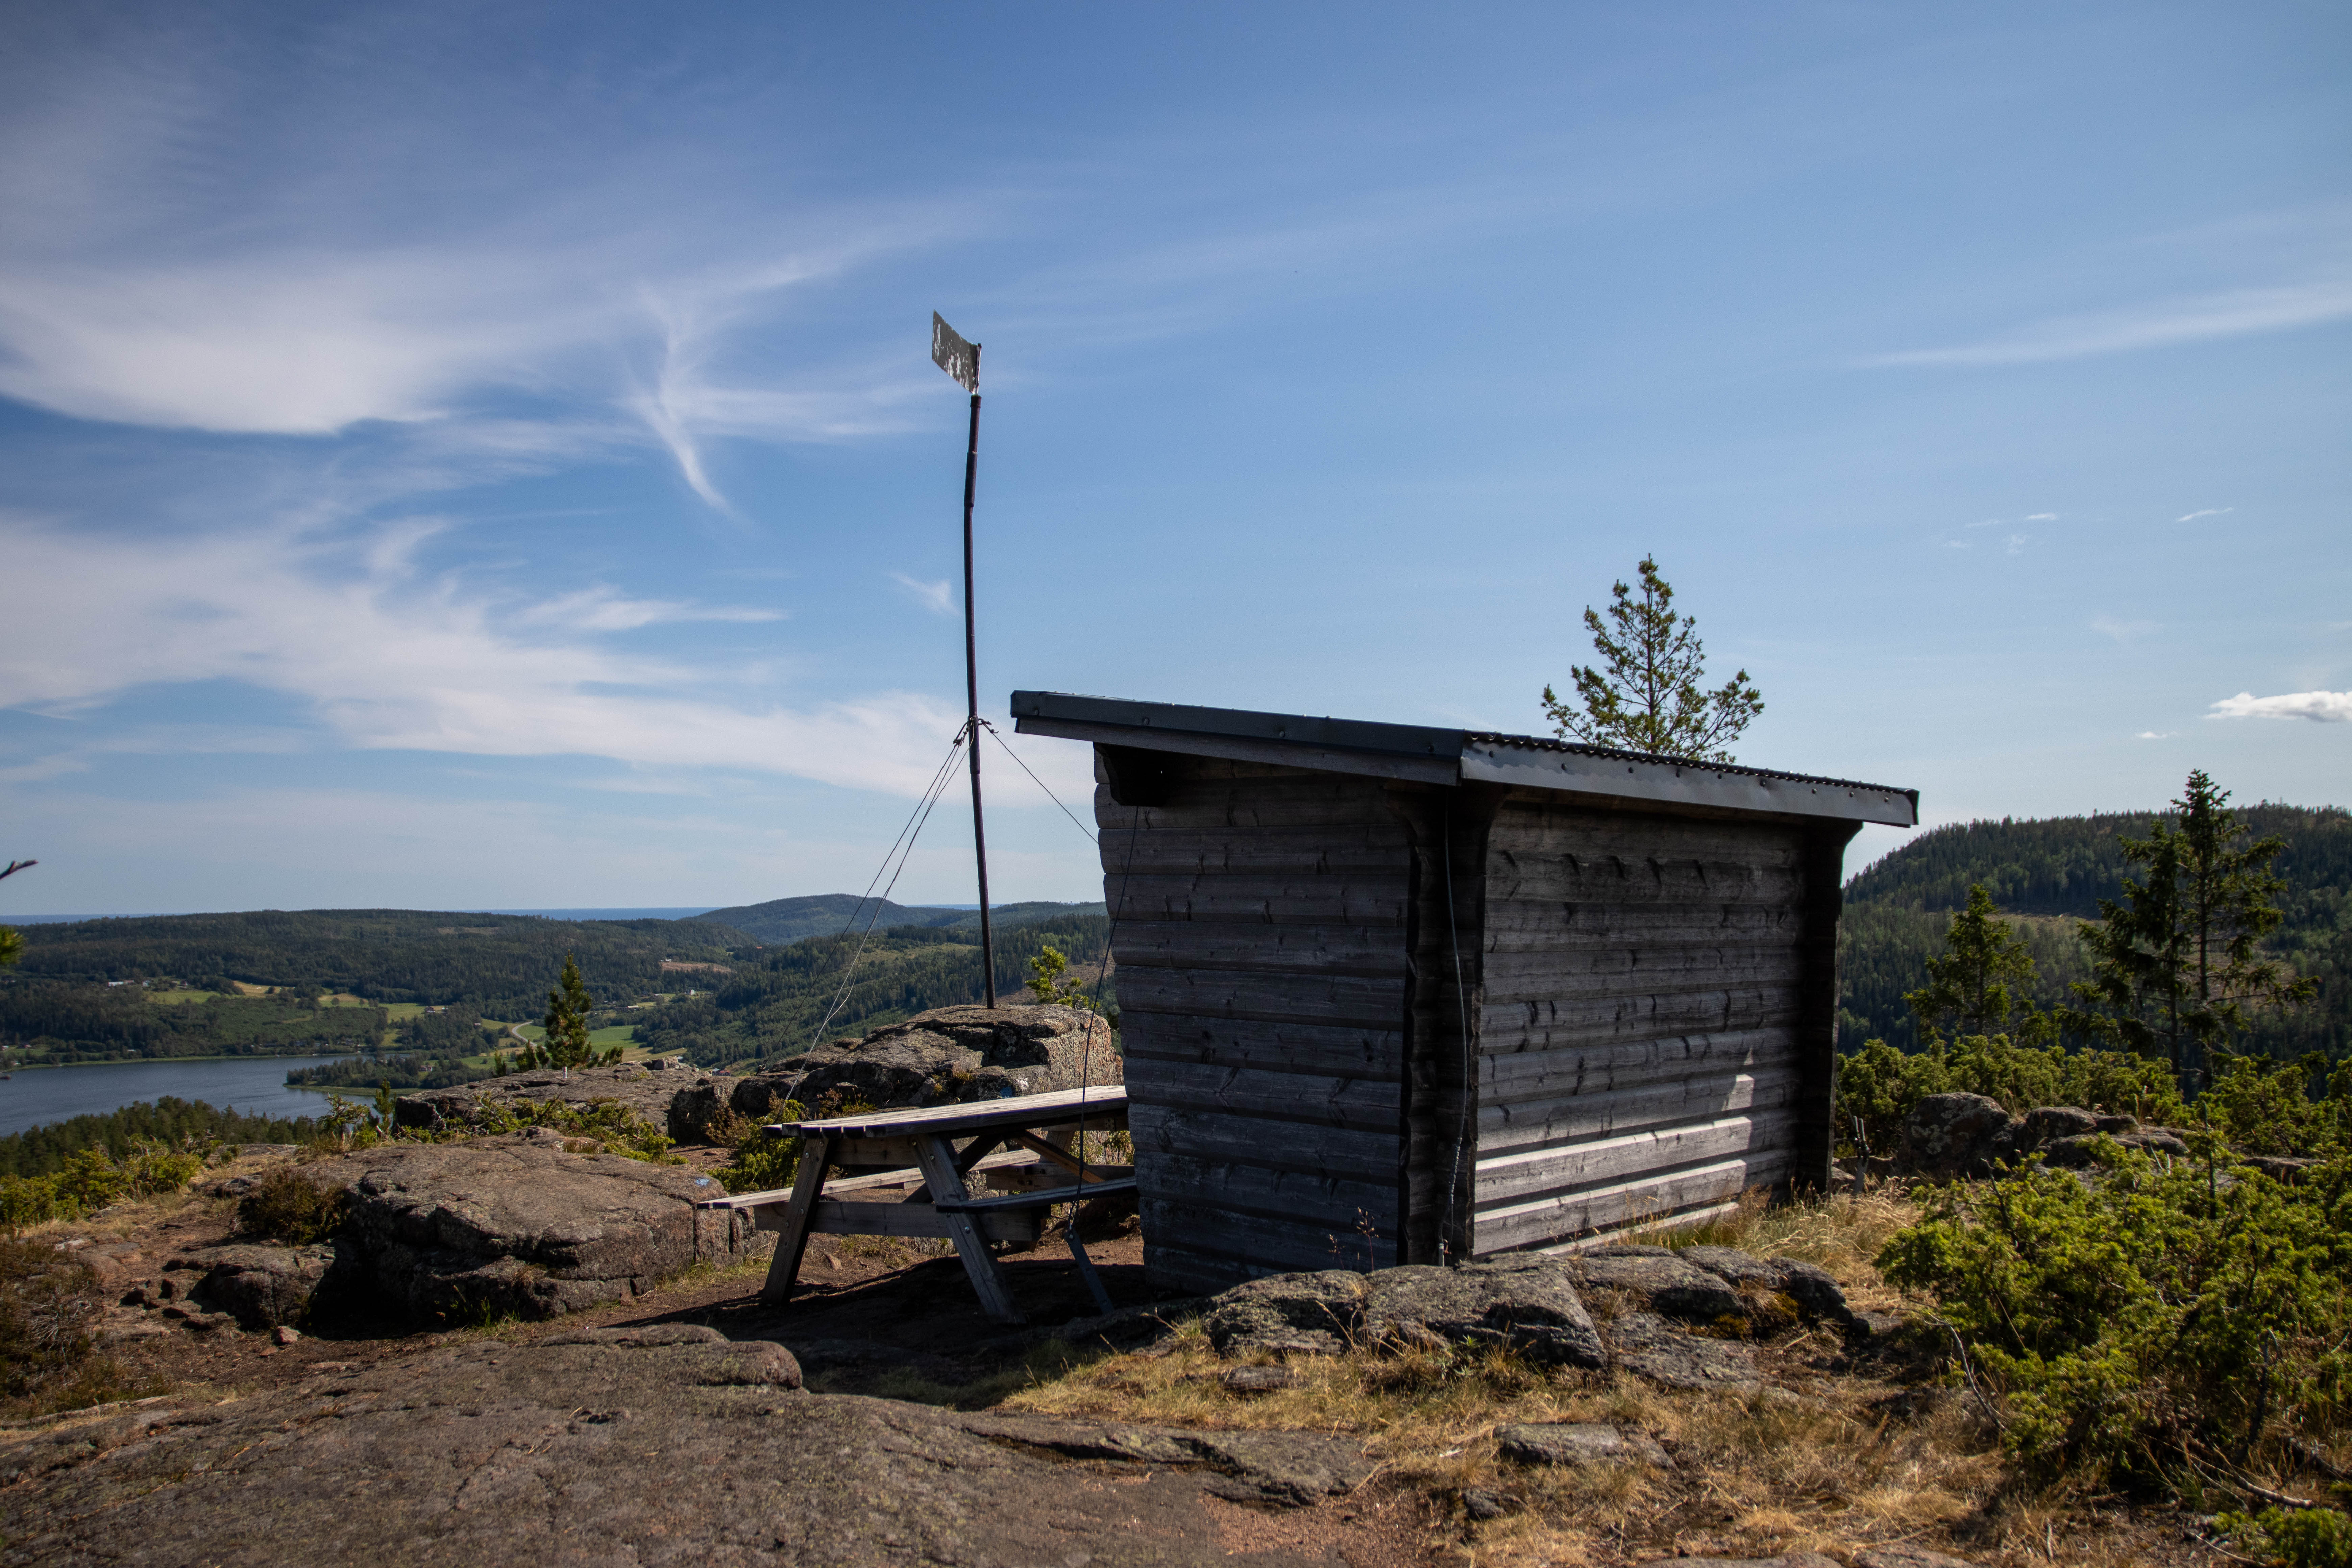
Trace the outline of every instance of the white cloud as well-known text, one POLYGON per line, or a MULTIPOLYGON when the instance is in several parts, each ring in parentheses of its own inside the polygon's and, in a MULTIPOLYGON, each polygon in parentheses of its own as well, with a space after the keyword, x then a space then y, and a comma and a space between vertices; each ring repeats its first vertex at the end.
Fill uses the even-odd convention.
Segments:
POLYGON ((2049 362, 2326 324, 2352 318, 2352 277, 2274 287, 2234 289, 2122 309, 2053 319, 1970 344, 1881 354, 1861 360, 1864 366, 1994 366, 2049 362))
POLYGON ((2126 620, 2103 616, 2095 617, 2087 623, 2091 629, 2110 637, 2119 643, 2126 645, 2157 630, 2157 623, 2147 619, 2126 620))
POLYGON ((2060 514, 2053 512, 2043 512, 2028 515, 2024 520, 2030 521, 2058 521, 2060 514))
POLYGON ((2214 703, 2208 719, 2261 718, 2265 719, 2302 719, 2324 722, 2352 722, 2352 692, 2317 690, 2258 698, 2247 691, 2214 703))
POLYGON ((892 580, 898 584, 926 608, 941 615, 953 615, 954 602, 950 583, 946 580, 926 582, 895 571, 888 574, 892 580))
POLYGON ((643 767, 719 767, 908 795, 920 793, 961 720, 956 709, 921 693, 885 691, 798 706, 777 700, 736 672, 614 650, 597 636, 664 619, 767 619, 769 613, 631 600, 603 589, 534 602, 469 590, 462 581, 422 574, 415 553, 436 525, 419 521, 347 544, 286 528, 190 539, 114 539, 0 521, 13 571, 43 588, 11 609, 12 637, 0 655, 0 704, 71 718, 142 685, 233 680, 299 699, 329 731, 350 746, 498 755, 588 755, 643 767))
POLYGON ((2223 515, 2234 511, 2234 508, 2222 508, 2196 510, 2177 519, 2177 522, 2185 523, 2204 518, 2223 515))
POLYGON ((2135 738, 2147 741, 2160 740, 2178 737, 2178 731, 2168 731, 2160 732, 2148 731, 2139 731, 2135 738))
POLYGON ((2006 545, 2006 553, 2012 555, 2021 553, 2025 546, 2031 541, 2032 535, 2020 532, 2010 535, 2005 542, 2006 545))

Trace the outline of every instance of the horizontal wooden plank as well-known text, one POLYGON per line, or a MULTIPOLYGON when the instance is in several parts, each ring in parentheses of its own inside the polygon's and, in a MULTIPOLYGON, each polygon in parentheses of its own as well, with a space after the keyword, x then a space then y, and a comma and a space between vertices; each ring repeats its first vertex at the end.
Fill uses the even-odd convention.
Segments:
POLYGON ((1801 1075, 1785 1067, 1755 1074, 1727 1075, 1659 1083, 1637 1089, 1481 1107, 1475 1119, 1480 1156, 1577 1141, 1610 1138, 1741 1112, 1778 1112, 1797 1103, 1801 1075))
POLYGON ((1727 1202, 1750 1187, 1774 1185, 1785 1180, 1791 1166, 1787 1151, 1769 1151, 1754 1158, 1736 1158, 1652 1178, 1580 1190, 1474 1214, 1473 1251, 1477 1256, 1538 1247, 1554 1247, 1595 1231, 1663 1221, 1688 1208, 1727 1202))
POLYGON ((1346 1230, 1219 1209, 1209 1205, 1145 1197, 1140 1205, 1144 1236, 1178 1236, 1190 1248, 1248 1262, 1269 1271, 1379 1268, 1396 1263, 1396 1229, 1393 1213, 1380 1215, 1380 1228, 1369 1236, 1358 1230, 1346 1230))
POLYGON ((1802 892, 1802 873, 1796 869, 1691 861, 1637 863, 1616 858, 1584 863, 1563 858, 1510 860, 1490 854, 1486 883, 1490 897, 1517 900, 1547 899, 1619 904, 1696 903, 1796 904, 1802 892))
POLYGON ((1572 997, 1486 1005, 1478 1017, 1482 1050, 1549 1050, 1614 1040, 1793 1026, 1801 1017, 1802 995, 1796 984, 1751 986, 1616 996, 1572 997))
MULTIPOLYGON (((816 1234, 879 1236, 907 1237, 948 1237, 947 1217, 926 1204, 821 1201, 814 1205, 810 1230, 816 1234)), ((1042 1231, 1042 1212, 1034 1209, 991 1213, 973 1216, 988 1240, 1034 1242, 1042 1231)), ((761 1209, 760 1228, 777 1228, 766 1217, 780 1211, 761 1209)))
POLYGON ((1795 905, 1748 904, 1723 901, 1629 904, 1553 899, 1516 899, 1492 897, 1483 910, 1484 942, 1493 951, 1567 941, 1695 942, 1712 937, 1722 940, 1763 940, 1776 934, 1793 942, 1801 935, 1801 912, 1795 905))
POLYGON ((1402 1079, 1403 1037, 1400 1028, 1208 1018, 1129 1010, 1122 1013, 1121 1047, 1129 1063, 1149 1059, 1246 1068, 1297 1070, 1394 1081, 1402 1079))
POLYGON ((1121 966, 1118 999, 1122 1009, 1206 1018, 1229 1017, 1376 1027, 1402 1022, 1406 986, 1403 975, 1283 974, 1203 969, 1129 968, 1121 966))
POLYGON ((1483 1094, 1494 1102, 1638 1085, 1668 1077, 1688 1077, 1783 1065, 1794 1048, 1794 1033, 1784 1028, 1660 1036, 1549 1050, 1504 1050, 1481 1042, 1492 1054, 1482 1056, 1477 1071, 1483 1094))
POLYGON ((1250 1263, 1244 1259, 1200 1251, 1181 1246, 1155 1241, 1147 1231, 1144 1245, 1146 1282, 1152 1290, 1164 1297, 1209 1297, 1253 1279, 1286 1270, 1250 1263))
POLYGON ((1352 1129, 1315 1126, 1271 1119, 1201 1112, 1137 1103, 1130 1110, 1130 1132, 1137 1150, 1137 1167, 1148 1176, 1154 1160, 1166 1155, 1183 1155, 1299 1171, 1313 1175, 1379 1183, 1394 1181, 1400 1163, 1398 1135, 1352 1129))
POLYGON ((1574 1189, 1621 1184, 1692 1165, 1793 1147, 1793 1123, 1784 1112, 1755 1115, 1732 1115, 1701 1122, 1685 1122, 1621 1135, 1533 1148, 1489 1157, 1482 1148, 1473 1181, 1474 1203, 1481 1211, 1574 1189))
POLYGON ((1116 942, 1120 964, 1136 967, 1187 966, 1220 969, 1402 974, 1408 959, 1401 927, 1244 922, 1155 921, 1127 920, 1120 924, 1116 942))
POLYGON ((1648 989, 1687 990, 1696 986, 1793 984, 1801 976, 1804 954, 1795 943, 1630 945, 1612 942, 1605 944, 1562 944, 1549 950, 1486 954, 1481 964, 1489 1004, 1568 994, 1615 993, 1648 989))
POLYGON ((1365 826, 1338 825, 1329 828, 1257 831, 1241 827, 1185 834, 1140 833, 1131 847, 1122 841, 1109 846, 1110 868, 1151 875, 1317 875, 1350 874, 1404 875, 1410 848, 1401 832, 1381 832, 1365 826))
POLYGON ((1186 921, 1312 924, 1403 925, 1406 903, 1402 882, 1392 887, 1350 879, 1295 879, 1281 887, 1244 885, 1244 879, 1158 878, 1139 875, 1128 879, 1114 874, 1106 878, 1107 895, 1120 911, 1121 920, 1186 921))
POLYGON ((940 1134, 959 1137, 1005 1127, 1043 1128, 1070 1123, 1082 1114, 1091 1118, 1118 1111, 1125 1098, 1121 1086, 1107 1085, 1087 1089, 1072 1089, 971 1102, 877 1110, 847 1116, 771 1124, 768 1131, 786 1135, 823 1133, 835 1136, 885 1139, 940 1134))
POLYGON ((1318 1174, 1297 1170, 1237 1164, 1192 1155, 1169 1154, 1155 1157, 1139 1181, 1145 1196, 1276 1217, 1288 1217, 1326 1227, 1357 1228, 1366 1218, 1391 1212, 1396 1200, 1396 1181, 1371 1182, 1318 1174))
POLYGON ((1634 860, 1692 858, 1790 868, 1801 866, 1802 830, 1781 825, 1759 825, 1663 816, 1544 810, 1514 801, 1499 810, 1488 831, 1489 852, 1505 852, 1521 858, 1573 854, 1587 858, 1617 857, 1634 860))
POLYGON ((1158 1107, 1276 1119, 1287 1122, 1393 1132, 1402 1112, 1398 1084, 1392 1080, 1354 1079, 1306 1072, 1219 1067, 1137 1058, 1127 1063, 1127 1081, 1131 1096, 1158 1107))

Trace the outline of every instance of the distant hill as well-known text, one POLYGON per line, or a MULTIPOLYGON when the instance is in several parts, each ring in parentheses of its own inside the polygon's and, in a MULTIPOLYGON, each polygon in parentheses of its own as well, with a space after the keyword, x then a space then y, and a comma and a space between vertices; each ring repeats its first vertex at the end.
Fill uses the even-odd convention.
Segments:
MULTIPOLYGON (((982 1001, 982 966, 975 910, 969 920, 943 925, 908 925, 812 937, 766 951, 712 988, 639 1014, 638 1043, 656 1051, 683 1049, 690 1060, 708 1066, 789 1056, 824 1041, 866 1032, 930 1008, 982 1001)), ((1031 960, 1050 944, 1070 960, 1069 978, 1094 991, 1098 973, 1108 975, 1098 994, 1107 1005, 1115 1005, 1116 969, 1103 963, 1108 921, 1097 906, 1013 905, 994 911, 995 982, 1000 998, 1023 999, 1031 960), (1039 917, 1022 912, 1041 908, 1062 911, 1039 917)))
MULTIPOLYGON (((743 931, 767 945, 780 945, 818 936, 833 936, 846 930, 862 931, 871 922, 877 930, 916 927, 978 927, 979 910, 927 906, 904 906, 887 900, 862 899, 846 893, 780 899, 758 904, 711 910, 697 919, 743 931)), ((1103 903, 1062 903, 1040 901, 992 906, 992 923, 1012 925, 1046 919, 1105 912, 1103 903)))
POLYGON ((499 1019, 537 1017, 567 953, 577 955, 591 990, 602 1002, 625 1001, 686 987, 665 961, 732 965, 758 952, 752 938, 723 925, 703 921, 572 921, 474 913, 365 910, 256 912, 103 920, 26 926, 22 965, 0 977, 0 1044, 20 1047, 44 1042, 52 1055, 182 1055, 293 1048, 306 1042, 373 1041, 384 1018, 312 1009, 306 999, 336 993, 372 1002, 449 1005, 499 1019), (167 978, 197 991, 229 992, 244 986, 286 988, 284 996, 163 1001, 131 983, 167 978))
MULTIPOLYGON (((1924 961, 1941 952, 1950 912, 1965 905, 1969 885, 1980 882, 2015 924, 2041 970, 2035 1002, 2047 1008, 2067 1000, 2067 984, 2089 973, 2074 926, 2097 916, 2100 899, 2120 900, 2124 868, 2117 839, 2146 835, 2154 813, 2117 813, 2046 819, 1987 821, 1948 826, 1922 834, 1848 882, 1841 937, 1841 1042, 1848 1050, 1874 1037, 1906 1049, 1917 1048, 1915 1025, 1901 994, 1924 984, 1924 961)), ((2305 808, 2264 803, 2244 808, 2239 816, 2258 835, 2279 835, 2286 847, 2273 865, 2288 887, 2279 904, 2287 918, 2268 946, 2321 981, 2321 1001, 2294 1015, 2262 1018, 2236 1046, 2290 1056, 2315 1050, 2337 1058, 2352 1052, 2352 816, 2338 808, 2305 808)))

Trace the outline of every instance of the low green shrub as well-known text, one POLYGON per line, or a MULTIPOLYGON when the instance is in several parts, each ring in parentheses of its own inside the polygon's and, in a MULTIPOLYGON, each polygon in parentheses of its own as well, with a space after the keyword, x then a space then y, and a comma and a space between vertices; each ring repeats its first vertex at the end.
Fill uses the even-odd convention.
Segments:
MULTIPOLYGON (((803 1143, 799 1138, 770 1137, 764 1131, 765 1123, 730 1112, 712 1123, 709 1132, 713 1142, 725 1143, 731 1151, 730 1160, 715 1173, 730 1194, 775 1190, 790 1186, 796 1176, 803 1143)), ((805 1118, 805 1109, 794 1100, 772 1108, 777 1121, 793 1121, 805 1118)))
POLYGON ((2191 1133, 2192 1159, 2155 1159, 2102 1141, 2090 1179, 2035 1163, 1991 1183, 1924 1191, 1926 1217, 1895 1236, 1877 1259, 1891 1282, 1934 1294, 1944 1323, 1966 1352, 1966 1373, 2002 1400, 2003 1445, 2030 1475, 2164 1487, 2193 1460, 2243 1464, 2291 1429, 2314 1439, 2343 1431, 2352 1412, 2352 1158, 2340 1152, 2285 1186, 2233 1160, 2215 1131, 2191 1133))
POLYGON ((2272 1508, 2254 1517, 2224 1513, 2218 1521, 2235 1544, 2272 1568, 2352 1568, 2352 1521, 2342 1513, 2327 1509, 2289 1510, 2272 1508))
POLYGON ((239 1225, 247 1232, 296 1245, 310 1245, 328 1239, 340 1228, 345 1215, 347 1194, 341 1187, 314 1181, 295 1165, 282 1164, 268 1169, 238 1204, 239 1225))
POLYGON ((666 1132, 619 1100, 601 1100, 577 1109, 558 1100, 512 1100, 502 1103, 485 1101, 479 1131, 490 1134, 509 1133, 548 1127, 569 1137, 595 1140, 606 1152, 654 1163, 677 1163, 677 1157, 668 1152, 673 1143, 666 1132))
POLYGON ((1906 1055, 1880 1039, 1866 1042, 1859 1052, 1839 1058, 1836 1074, 1836 1123, 1842 1153, 1854 1152, 1859 1137, 1874 1155, 1892 1153, 1906 1119, 1923 1098, 1942 1092, 1972 1092, 1990 1097, 2013 1112, 2043 1106, 2070 1105, 2098 1111, 2131 1115, 2159 1125, 2177 1125, 2190 1119, 2167 1065, 2129 1053, 2015 1043, 2007 1036, 1974 1036, 1906 1055))
POLYGON ((78 1219, 129 1198, 184 1190, 205 1167, 205 1156, 192 1150, 154 1143, 137 1143, 121 1162, 110 1158, 104 1146, 84 1147, 67 1155, 57 1172, 36 1177, 0 1176, 0 1226, 12 1236, 32 1226, 52 1221, 78 1219))

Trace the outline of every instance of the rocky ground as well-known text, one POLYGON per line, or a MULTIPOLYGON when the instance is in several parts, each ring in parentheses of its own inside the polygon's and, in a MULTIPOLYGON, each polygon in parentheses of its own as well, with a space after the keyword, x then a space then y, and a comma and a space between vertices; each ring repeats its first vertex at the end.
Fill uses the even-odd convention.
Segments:
MULTIPOLYGON (((990 1322, 941 1244, 816 1237, 791 1303, 760 1301, 766 1240, 693 1208, 726 1151, 690 1146, 672 1166, 620 1160, 588 1141, 523 1134, 316 1156, 257 1147, 186 1195, 132 1203, 47 1237, 91 1267, 107 1303, 100 1331, 131 1398, 85 1412, 0 1423, 0 1563, 480 1562, 506 1552, 590 1562, 1086 1563, 1780 1563, 1784 1568, 1950 1568, 1951 1563, 2210 1563, 2189 1520, 2108 1499, 2038 1498, 2008 1487, 1991 1427, 1865 1260, 1915 1211, 1891 1193, 1747 1216, 1716 1246, 1616 1246, 1577 1258, 1276 1276, 1202 1301, 1153 1299, 1131 1217, 1087 1243, 1118 1311, 1099 1317, 1058 1235, 1003 1260, 1024 1329, 990 1322), (290 1165, 350 1204, 333 1241, 296 1248, 239 1232, 239 1202, 290 1165)), ((1956 1163, 1984 1141, 2079 1136, 1958 1104, 1937 1109, 1956 1163)), ((891 1044, 968 1068, 987 1051, 932 1029, 946 1045, 891 1044)))

